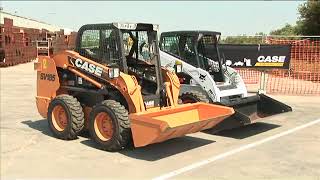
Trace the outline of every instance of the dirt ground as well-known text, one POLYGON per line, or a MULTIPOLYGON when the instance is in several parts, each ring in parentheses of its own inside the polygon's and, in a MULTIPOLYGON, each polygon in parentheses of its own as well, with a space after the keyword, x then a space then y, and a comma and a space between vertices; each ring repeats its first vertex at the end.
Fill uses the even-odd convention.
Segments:
POLYGON ((1 179, 147 179, 157 178, 162 179, 169 174, 172 179, 302 179, 309 179, 320 180, 320 123, 316 123, 320 116, 320 97, 274 96, 273 97, 293 107, 293 112, 279 115, 264 119, 260 122, 230 131, 226 131, 213 135, 210 131, 198 133, 137 149, 129 149, 113 153, 98 150, 88 137, 80 137, 76 140, 70 141, 65 141, 54 138, 48 128, 47 122, 38 114, 35 103, 36 85, 36 74, 33 70, 33 63, 29 63, 1 69, 1 100, 0 122, 1 134, 1 179))

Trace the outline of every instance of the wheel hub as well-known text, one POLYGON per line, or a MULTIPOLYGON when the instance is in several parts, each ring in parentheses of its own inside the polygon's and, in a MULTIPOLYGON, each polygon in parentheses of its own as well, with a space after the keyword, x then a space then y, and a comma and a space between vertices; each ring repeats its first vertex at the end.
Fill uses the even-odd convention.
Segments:
POLYGON ((62 105, 59 105, 55 106, 52 112, 52 122, 56 130, 61 131, 62 131, 66 128, 67 124, 67 120, 68 120, 66 111, 65 110, 62 105))
POLYGON ((113 129, 112 120, 110 116, 105 112, 101 112, 96 115, 94 125, 95 131, 97 135, 101 140, 106 141, 110 140, 112 138, 113 134, 113 129))

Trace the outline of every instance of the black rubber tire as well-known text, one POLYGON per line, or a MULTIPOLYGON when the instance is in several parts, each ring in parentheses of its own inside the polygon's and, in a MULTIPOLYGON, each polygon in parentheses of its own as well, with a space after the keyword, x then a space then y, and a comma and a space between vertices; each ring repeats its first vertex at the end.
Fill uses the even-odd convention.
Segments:
POLYGON ((92 139, 98 144, 98 148, 109 151, 118 151, 123 149, 130 145, 132 141, 132 137, 129 118, 127 109, 122 105, 118 102, 114 100, 105 100, 98 104, 99 105, 94 106, 90 114, 89 123, 89 131, 92 139), (101 112, 106 112, 110 117, 112 121, 113 131, 112 137, 108 140, 105 141, 99 138, 95 131, 94 124, 95 119, 96 115, 101 112))
POLYGON ((68 95, 59 95, 53 99, 50 103, 48 109, 47 120, 48 118, 49 127, 55 137, 65 140, 70 140, 77 139, 77 136, 80 131, 84 128, 84 113, 82 107, 77 99, 72 96, 68 95), (55 106, 58 106, 56 105, 61 105, 64 109, 67 114, 67 125, 63 131, 60 131, 55 128, 52 121, 52 112, 55 106))
POLYGON ((186 92, 182 94, 179 96, 179 100, 181 100, 183 104, 186 101, 191 101, 187 103, 203 102, 207 103, 211 102, 210 101, 204 94, 198 91, 189 91, 191 92, 186 92))

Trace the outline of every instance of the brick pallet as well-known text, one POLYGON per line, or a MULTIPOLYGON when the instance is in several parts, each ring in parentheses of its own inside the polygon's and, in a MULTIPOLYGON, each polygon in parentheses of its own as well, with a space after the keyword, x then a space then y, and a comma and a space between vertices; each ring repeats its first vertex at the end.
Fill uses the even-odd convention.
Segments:
POLYGON ((0 67, 12 66, 17 64, 29 62, 35 59, 37 56, 36 42, 43 40, 48 40, 52 41, 52 45, 56 51, 59 51, 67 49, 73 49, 75 44, 75 38, 77 33, 73 32, 69 35, 65 35, 63 30, 56 32, 50 32, 45 29, 40 29, 17 27, 13 26, 13 19, 4 18, 4 24, 0 26, 1 33, 0 36, 0 67))

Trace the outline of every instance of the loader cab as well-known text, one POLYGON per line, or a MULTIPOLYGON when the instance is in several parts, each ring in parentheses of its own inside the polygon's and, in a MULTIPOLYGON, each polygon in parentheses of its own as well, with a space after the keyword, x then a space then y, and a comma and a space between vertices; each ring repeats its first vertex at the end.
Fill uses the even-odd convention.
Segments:
POLYGON ((110 24, 95 24, 82 26, 79 31, 76 43, 76 50, 80 55, 95 61, 106 66, 117 67, 123 72, 130 75, 135 76, 141 88, 141 90, 146 107, 152 107, 159 106, 161 101, 160 94, 162 83, 160 63, 158 54, 159 49, 158 45, 157 36, 158 25, 138 23, 114 23, 110 24))
MULTIPOLYGON (((224 82, 224 78, 222 68, 223 63, 219 53, 218 46, 218 42, 221 34, 219 32, 205 31, 176 31, 172 32, 165 32, 161 34, 160 41, 160 48, 161 50, 170 54, 197 68, 201 68, 207 71, 212 75, 215 82, 224 82)), ((184 76, 182 73, 180 76, 184 76)))

